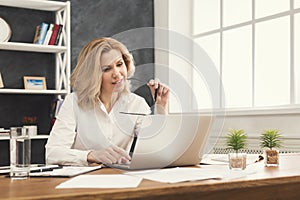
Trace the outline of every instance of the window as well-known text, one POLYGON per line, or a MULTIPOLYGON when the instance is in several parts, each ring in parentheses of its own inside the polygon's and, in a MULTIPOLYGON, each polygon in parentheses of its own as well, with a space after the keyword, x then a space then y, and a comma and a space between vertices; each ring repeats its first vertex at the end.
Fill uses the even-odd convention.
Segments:
MULTIPOLYGON (((277 1, 271 0, 255 0, 255 10, 254 8, 256 18, 260 18, 272 15, 286 11, 288 11, 290 7, 290 0, 275 0, 277 1)), ((226 3, 227 1, 228 0, 223 1, 226 3)))
MULTIPOLYGON (((203 80, 201 75, 195 71, 193 71, 193 87, 195 95, 198 106, 197 104, 196 106, 201 109, 209 108, 213 107, 213 105, 211 101, 211 96, 210 92, 206 86, 205 82, 203 80)), ((201 46, 206 52, 214 62, 215 66, 219 66, 220 61, 219 58, 220 58, 219 53, 220 52, 219 39, 220 38, 219 33, 215 34, 212 34, 208 36, 195 39, 195 42, 201 46)), ((214 91, 219 94, 220 93, 219 89, 218 91, 214 91)), ((220 70, 218 67, 217 70, 220 74, 220 70)), ((218 84, 219 86, 219 83, 215 83, 218 84)))
MULTIPOLYGON (((295 95, 295 103, 300 104, 300 56, 299 58, 300 52, 300 13, 299 13, 295 15, 294 25, 295 25, 294 29, 295 31, 294 38, 295 36, 294 45, 295 49, 294 54, 294 64, 295 68, 294 72, 295 86, 294 90, 296 94, 295 95)), ((300 5, 300 0, 299 1, 299 7, 300 5)))
POLYGON ((216 29, 220 27, 220 15, 219 11, 220 9, 219 0, 209 0, 209 2, 205 1, 194 1, 195 10, 194 11, 194 34, 196 34, 200 32, 203 32, 212 30, 216 29))
POLYGON ((282 17, 280 18, 274 19, 262 22, 256 24, 255 41, 255 60, 254 89, 255 93, 254 104, 256 106, 267 106, 286 105, 290 103, 290 58, 289 17, 282 17))
POLYGON ((295 0, 294 3, 294 8, 300 8, 300 0, 295 0))
MULTIPOLYGON (((295 55, 300 55, 300 0, 242 0, 193 0, 192 11, 193 24, 192 37, 194 42, 204 49, 214 63, 219 73, 224 89, 224 99, 220 94, 220 108, 224 108, 239 110, 271 108, 292 108, 300 103, 300 57, 295 55)), ((196 94, 209 94, 209 92, 200 76, 194 75, 193 85, 196 94)), ((198 109, 211 108, 210 98, 201 96, 197 103, 198 109)), ((220 93, 221 91, 210 91, 220 93)))
POLYGON ((242 0, 244 1, 236 0, 225 0, 227 1, 223 3, 223 25, 225 26, 229 26, 249 21, 253 18, 252 17, 251 12, 252 0, 242 0), (231 5, 235 5, 234 7, 231 5))
POLYGON ((225 107, 248 107, 252 105, 252 97, 253 95, 251 90, 252 88, 252 62, 251 58, 252 53, 251 48, 252 43, 251 38, 251 28, 249 25, 240 28, 224 31, 223 36, 223 51, 222 78, 224 89, 225 103, 224 101, 225 107))

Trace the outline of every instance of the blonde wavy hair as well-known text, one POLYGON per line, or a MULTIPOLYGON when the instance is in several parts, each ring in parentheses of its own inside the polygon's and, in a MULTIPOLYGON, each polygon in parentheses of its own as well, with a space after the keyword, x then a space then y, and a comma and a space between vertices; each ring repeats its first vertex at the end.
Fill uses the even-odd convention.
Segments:
MULTIPOLYGON (((105 37, 103 38, 98 38, 91 41, 85 45, 79 54, 77 64, 71 76, 71 86, 73 90, 77 94, 78 102, 77 102, 79 107, 85 109, 89 109, 94 108, 95 104, 100 96, 101 92, 102 74, 100 63, 100 58, 102 54, 108 52, 113 49, 120 50, 121 54, 127 68, 127 79, 133 76, 135 69, 135 67, 132 55, 129 52, 125 45, 114 39, 105 37)), ((130 87, 128 79, 125 87, 123 92, 130 92, 130 87)))

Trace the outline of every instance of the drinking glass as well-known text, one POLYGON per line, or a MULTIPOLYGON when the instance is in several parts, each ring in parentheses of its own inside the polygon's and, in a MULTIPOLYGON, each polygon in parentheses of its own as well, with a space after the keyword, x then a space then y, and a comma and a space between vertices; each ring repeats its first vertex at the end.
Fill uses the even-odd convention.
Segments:
POLYGON ((31 158, 31 142, 28 128, 24 127, 11 127, 10 130, 10 177, 18 179, 23 179, 29 177, 31 158))

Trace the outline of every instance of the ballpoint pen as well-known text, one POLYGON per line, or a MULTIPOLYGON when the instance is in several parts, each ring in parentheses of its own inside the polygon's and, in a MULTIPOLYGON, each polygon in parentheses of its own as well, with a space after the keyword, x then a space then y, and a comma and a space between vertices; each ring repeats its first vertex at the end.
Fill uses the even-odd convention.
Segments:
POLYGON ((36 173, 49 171, 53 171, 53 169, 51 168, 45 168, 43 169, 39 169, 31 170, 30 173, 36 173))
POLYGON ((121 111, 118 113, 123 114, 134 115, 138 115, 145 116, 148 114, 142 113, 129 112, 125 112, 121 111))
POLYGON ((132 144, 130 149, 129 156, 132 158, 136 143, 137 139, 137 135, 135 133, 134 136, 132 144))
POLYGON ((58 169, 62 168, 62 166, 59 166, 55 167, 48 167, 47 169, 47 167, 31 170, 30 169, 30 173, 45 172, 49 171, 53 171, 54 169, 58 169))
POLYGON ((157 85, 159 86, 155 89, 154 98, 154 102, 156 102, 158 92, 160 85, 157 85))
POLYGON ((132 157, 136 144, 138 135, 142 122, 143 118, 139 116, 138 115, 133 131, 133 136, 134 136, 132 144, 130 150, 129 155, 132 159, 132 157))

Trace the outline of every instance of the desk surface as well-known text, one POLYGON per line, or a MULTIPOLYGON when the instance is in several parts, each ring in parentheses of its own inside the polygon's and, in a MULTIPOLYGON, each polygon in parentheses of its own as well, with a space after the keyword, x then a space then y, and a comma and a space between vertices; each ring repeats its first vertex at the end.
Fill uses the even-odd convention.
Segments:
MULTIPOLYGON (((243 178, 228 181, 224 180, 212 180, 188 182, 172 184, 162 183, 145 180, 136 188, 116 189, 54 189, 57 185, 67 180, 67 178, 31 178, 24 180, 12 180, 3 176, 0 177, 0 199, 66 199, 74 199, 78 200, 87 199, 174 199, 208 199, 212 200, 215 199, 232 199, 236 200, 241 199, 299 199, 300 195, 300 154, 280 155, 280 167, 264 167, 263 162, 257 164, 257 173, 249 175, 243 178)), ((89 174, 115 174, 121 172, 115 169, 105 168, 92 172, 89 174)), ((227 169, 228 165, 206 165, 200 167, 215 169, 227 169)))

